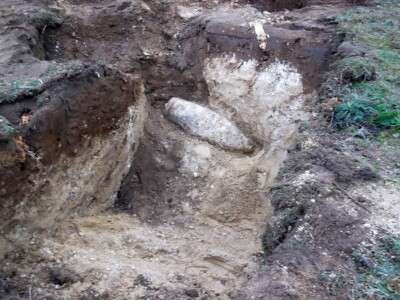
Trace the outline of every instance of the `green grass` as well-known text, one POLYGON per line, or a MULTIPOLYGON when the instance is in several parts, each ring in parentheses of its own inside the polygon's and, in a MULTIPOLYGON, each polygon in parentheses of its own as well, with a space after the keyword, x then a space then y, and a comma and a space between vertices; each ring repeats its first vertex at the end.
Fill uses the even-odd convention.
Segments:
POLYGON ((377 6, 359 7, 350 10, 338 17, 339 31, 346 36, 346 40, 365 49, 365 56, 359 56, 345 57, 335 63, 329 82, 330 96, 338 97, 342 102, 336 108, 334 120, 336 125, 341 128, 351 126, 372 128, 380 131, 389 129, 395 131, 400 132, 400 1, 394 0, 376 0, 377 6))
POLYGON ((356 264, 360 266, 360 274, 358 278, 358 288, 354 294, 358 296, 353 299, 377 299, 400 300, 400 294, 390 286, 390 282, 395 279, 400 279, 400 239, 397 237, 387 237, 379 242, 377 248, 373 251, 367 254, 360 252, 356 252, 353 254, 353 258, 356 264), (369 266, 365 266, 362 262, 366 260, 367 256, 370 264, 369 266))

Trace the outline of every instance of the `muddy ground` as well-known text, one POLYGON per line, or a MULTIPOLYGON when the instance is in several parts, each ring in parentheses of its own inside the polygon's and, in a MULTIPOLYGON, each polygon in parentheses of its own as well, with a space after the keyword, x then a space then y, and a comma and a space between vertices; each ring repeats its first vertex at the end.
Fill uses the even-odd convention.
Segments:
POLYGON ((358 282, 359 265, 353 258, 354 251, 362 245, 372 250, 382 234, 400 234, 397 220, 399 189, 392 179, 397 177, 399 152, 377 144, 369 144, 359 136, 337 131, 330 122, 331 108, 321 102, 317 93, 344 37, 337 35, 335 16, 356 4, 351 1, 233 1, 45 0, 41 1, 5 0, 0 4, 1 21, 0 70, 0 166, 1 178, 0 299, 364 299, 369 295, 358 282), (235 145, 232 132, 224 133, 222 126, 195 131, 193 123, 213 122, 208 113, 195 115, 196 122, 179 110, 172 118, 166 103, 173 97, 182 98, 189 111, 212 111, 218 120, 226 120, 252 147, 225 147, 220 135, 235 145))

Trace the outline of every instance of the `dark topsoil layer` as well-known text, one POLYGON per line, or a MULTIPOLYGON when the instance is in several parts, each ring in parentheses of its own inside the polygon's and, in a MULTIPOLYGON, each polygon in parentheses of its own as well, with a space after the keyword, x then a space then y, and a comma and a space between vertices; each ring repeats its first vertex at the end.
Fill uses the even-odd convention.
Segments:
POLYGON ((1 27, 0 38, 0 115, 4 121, 0 124, 0 171, 1 175, 0 186, 0 208, 1 228, 14 227, 12 220, 16 208, 24 198, 29 197, 29 205, 35 205, 39 187, 35 186, 37 182, 34 177, 38 174, 43 174, 64 155, 72 157, 78 153, 80 148, 94 137, 103 136, 119 127, 118 121, 127 115, 128 107, 136 102, 140 80, 134 76, 125 74, 114 68, 90 62, 72 61, 59 62, 46 60, 44 38, 45 31, 51 28, 59 28, 63 23, 62 17, 39 2, 15 1, 5 1, 0 4, 0 23, 1 27))

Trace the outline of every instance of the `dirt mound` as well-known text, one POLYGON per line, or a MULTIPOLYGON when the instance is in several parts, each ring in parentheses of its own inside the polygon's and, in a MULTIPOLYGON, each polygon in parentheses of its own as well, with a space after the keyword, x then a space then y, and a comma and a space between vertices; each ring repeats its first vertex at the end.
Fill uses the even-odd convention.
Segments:
POLYGON ((307 0, 263 0, 259 1, 254 1, 254 4, 259 7, 266 10, 271 11, 278 11, 287 9, 289 10, 302 8, 307 5, 307 0))

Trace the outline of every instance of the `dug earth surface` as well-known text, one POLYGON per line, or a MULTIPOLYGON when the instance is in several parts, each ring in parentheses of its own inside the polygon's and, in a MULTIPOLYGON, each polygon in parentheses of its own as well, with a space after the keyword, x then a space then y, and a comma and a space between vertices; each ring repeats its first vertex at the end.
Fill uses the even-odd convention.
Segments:
MULTIPOLYGON (((309 289, 303 278, 294 277, 302 287, 296 292, 285 286, 279 291, 283 271, 272 258, 270 264, 273 274, 262 273, 265 245, 272 252, 289 232, 288 223, 277 221, 285 211, 271 191, 290 151, 296 151, 300 137, 310 141, 308 133, 299 134, 313 117, 312 108, 317 98, 316 92, 337 43, 333 19, 335 15, 349 6, 346 1, 300 1, 301 5, 294 5, 294 1, 283 1, 278 5, 273 1, 168 1, 104 0, 6 1, 0 5, 3 25, 0 49, 0 107, 1 219, 0 254, 3 260, 0 277, 0 297, 22 299, 287 299, 294 297, 326 299, 323 289, 309 289)), ((333 186, 343 174, 351 180, 372 180, 376 177, 368 167, 359 172, 357 162, 343 159, 344 172, 337 171, 335 157, 330 151, 318 166, 316 174, 333 186)), ((312 164, 320 149, 316 142, 306 161, 312 164)), ((296 156, 290 174, 302 171, 301 159, 296 156)), ((292 177, 292 185, 300 190, 303 184, 292 177)), ((297 202, 290 207, 303 211, 297 202)))

